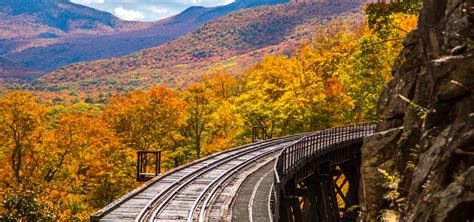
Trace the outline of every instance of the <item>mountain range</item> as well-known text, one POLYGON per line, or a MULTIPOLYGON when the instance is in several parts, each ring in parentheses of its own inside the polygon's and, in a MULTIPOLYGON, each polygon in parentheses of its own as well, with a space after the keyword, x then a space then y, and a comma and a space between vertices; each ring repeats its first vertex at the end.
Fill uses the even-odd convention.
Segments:
MULTIPOLYGON (((28 70, 33 70, 38 73, 46 73, 63 66, 77 62, 124 56, 142 49, 148 48, 166 43, 195 30, 207 22, 240 9, 250 8, 263 5, 273 5, 288 2, 288 0, 238 0, 228 5, 208 8, 204 7, 192 7, 175 16, 154 22, 135 22, 123 21, 109 13, 100 11, 81 5, 72 3, 67 0, 1 0, 0 5, 0 56, 28 70)), ((9 66, 1 67, 6 73, 9 66)), ((15 74, 15 69, 10 71, 15 74)))
POLYGON ((235 73, 252 65, 266 55, 277 53, 282 53, 296 45, 302 40, 309 37, 319 25, 323 24, 332 19, 351 14, 359 14, 358 20, 362 21, 360 11, 362 4, 358 2, 346 2, 344 3, 291 3, 258 7, 237 11, 209 22, 194 31, 166 44, 139 51, 129 56, 88 62, 78 63, 61 68, 36 80, 33 84, 36 89, 53 91, 64 90, 91 92, 124 91, 143 90, 158 84, 166 84, 173 87, 181 87, 192 82, 198 81, 202 76, 211 72, 215 69, 225 69, 235 73))

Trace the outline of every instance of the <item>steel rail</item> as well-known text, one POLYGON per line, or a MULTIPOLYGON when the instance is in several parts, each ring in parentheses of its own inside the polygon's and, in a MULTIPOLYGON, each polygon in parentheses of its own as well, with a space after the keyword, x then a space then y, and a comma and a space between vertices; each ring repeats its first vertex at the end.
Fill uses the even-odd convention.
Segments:
MULTIPOLYGON (((196 160, 190 163, 180 166, 169 171, 145 183, 141 186, 135 189, 126 195, 114 201, 102 209, 96 212, 91 216, 91 220, 95 221, 99 221, 99 219, 116 209, 127 201, 132 199, 164 179, 165 179, 172 174, 193 166, 228 153, 229 153, 244 149, 264 143, 284 138, 286 137, 270 139, 269 140, 248 144, 227 150, 217 153, 208 156, 201 159, 196 160)), ((145 209, 149 207, 149 206, 142 208, 145 209)), ((303 133, 298 135, 304 135, 303 133)), ((297 136, 296 134, 292 136, 297 136)))
MULTIPOLYGON (((140 212, 137 216, 135 220, 136 222, 141 221, 147 221, 144 217, 148 216, 146 214, 150 209, 152 209, 154 204, 155 204, 165 197, 169 193, 171 192, 173 188, 184 181, 187 181, 190 177, 198 172, 203 170, 207 168, 211 165, 221 162, 226 159, 218 159, 204 166, 199 168, 196 170, 185 175, 178 180, 174 182, 158 195, 153 198, 140 212)), ((249 144, 233 149, 225 151, 212 155, 212 157, 218 157, 224 154, 227 154, 231 152, 238 151, 237 153, 243 152, 247 150, 253 149, 255 147, 263 144, 270 143, 284 139, 303 136, 306 134, 300 134, 292 136, 272 139, 271 140, 256 142, 258 143, 249 144)), ((202 162, 201 160, 196 163, 202 162)), ((205 160, 210 158, 204 158, 205 160)), ((227 157, 234 156, 231 155, 227 157)), ((158 182, 160 181, 155 181, 158 182)))
POLYGON ((249 203, 248 202, 249 220, 251 222, 253 222, 253 207, 255 198, 257 191, 260 186, 262 181, 271 173, 271 172, 272 171, 268 172, 259 179, 255 185, 255 186, 252 192, 249 203))
MULTIPOLYGON (((249 170, 246 170, 237 176, 240 178, 231 186, 231 190, 229 194, 227 194, 222 206, 221 207, 220 218, 224 218, 229 215, 228 214, 228 209, 233 207, 235 203, 237 194, 240 193, 244 183, 249 179, 251 175, 259 171, 268 166, 273 166, 276 158, 274 158, 262 162, 262 161, 257 164, 249 170)), ((219 196, 223 194, 222 193, 232 181, 229 181, 229 183, 225 185, 217 195, 212 204, 214 204, 219 196)), ((212 214, 212 208, 210 212, 208 209, 208 214, 212 214)), ((273 171, 273 167, 271 171, 272 173, 273 171)))
POLYGON ((268 199, 268 203, 267 208, 270 221, 274 221, 273 213, 272 210, 272 205, 271 201, 273 193, 274 188, 274 184, 272 184, 269 191, 268 199))
POLYGON ((205 200, 202 205, 200 213, 198 215, 199 221, 201 222, 205 220, 205 212, 204 212, 207 208, 212 197, 214 197, 219 187, 232 176, 233 176, 233 172, 234 173, 250 164, 250 163, 269 155, 279 151, 279 149, 275 150, 271 150, 258 155, 251 159, 245 161, 233 167, 220 176, 216 178, 201 192, 199 196, 195 201, 188 215, 188 222, 193 221, 193 215, 202 199, 203 199, 204 195, 209 194, 205 200), (207 192, 213 187, 214 187, 211 192, 207 192), (216 187, 213 185, 217 183, 216 187))
POLYGON ((144 221, 148 220, 153 221, 169 203, 176 195, 177 197, 178 192, 184 189, 196 179, 205 174, 222 165, 221 164, 261 149, 270 147, 279 144, 294 140, 295 139, 303 137, 308 134, 299 134, 296 135, 274 139, 275 140, 261 142, 257 144, 252 144, 241 150, 235 154, 227 156, 223 158, 217 160, 212 163, 202 167, 197 170, 187 174, 184 178, 185 182, 183 184, 183 179, 176 181, 173 185, 168 187, 166 191, 155 197, 142 211, 135 221, 144 221), (156 207, 151 206, 156 203, 160 202, 160 204, 156 207), (151 211, 153 209, 152 213, 145 215, 146 213, 151 211), (175 189, 174 187, 179 184, 181 185, 175 189), (147 219, 142 218, 147 215, 147 219))

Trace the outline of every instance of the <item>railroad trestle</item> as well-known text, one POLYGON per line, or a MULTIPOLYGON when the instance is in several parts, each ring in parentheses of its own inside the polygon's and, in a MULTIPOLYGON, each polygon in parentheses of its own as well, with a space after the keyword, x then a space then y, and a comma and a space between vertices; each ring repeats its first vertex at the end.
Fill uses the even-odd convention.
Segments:
POLYGON ((360 148, 363 142, 363 138, 374 132, 374 127, 369 124, 359 124, 350 126, 338 127, 319 132, 301 139, 283 149, 276 162, 274 172, 275 174, 273 196, 274 221, 355 221, 358 214, 358 196, 359 186, 360 148))

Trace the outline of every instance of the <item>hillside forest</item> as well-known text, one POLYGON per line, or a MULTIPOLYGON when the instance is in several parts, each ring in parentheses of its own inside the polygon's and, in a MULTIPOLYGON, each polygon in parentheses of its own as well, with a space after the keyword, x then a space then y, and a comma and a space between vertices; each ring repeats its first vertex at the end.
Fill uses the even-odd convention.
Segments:
POLYGON ((294 47, 291 55, 270 55, 237 76, 224 69, 217 69, 200 81, 179 89, 158 86, 146 91, 139 91, 113 97, 98 103, 81 100, 71 103, 73 96, 66 101, 58 100, 36 93, 21 91, 5 91, 0 100, 0 179, 0 216, 7 219, 40 220, 86 220, 89 215, 140 184, 135 181, 136 150, 158 150, 162 152, 162 172, 214 153, 250 142, 252 126, 263 126, 267 128, 267 137, 272 138, 303 132, 316 130, 351 122, 355 119, 374 119, 376 111, 376 102, 382 87, 391 77, 391 68, 401 49, 404 36, 417 25, 416 10, 392 9, 384 5, 370 5, 365 8, 367 15, 363 21, 354 21, 353 17, 347 16, 332 20, 312 31, 311 38, 294 47))

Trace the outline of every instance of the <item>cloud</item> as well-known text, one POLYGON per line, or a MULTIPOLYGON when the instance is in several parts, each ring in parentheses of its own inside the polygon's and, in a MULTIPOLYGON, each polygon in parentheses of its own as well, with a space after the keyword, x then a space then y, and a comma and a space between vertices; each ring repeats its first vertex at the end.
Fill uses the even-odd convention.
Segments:
POLYGON ((152 6, 151 9, 154 13, 159 14, 167 14, 170 10, 167 8, 158 7, 152 6))
POLYGON ((114 9, 114 14, 120 18, 124 20, 130 21, 143 20, 145 19, 144 15, 139 11, 132 10, 128 10, 121 7, 119 7, 114 9))
POLYGON ((105 0, 71 0, 71 2, 78 4, 86 4, 84 5, 93 4, 104 4, 105 2, 105 0))

